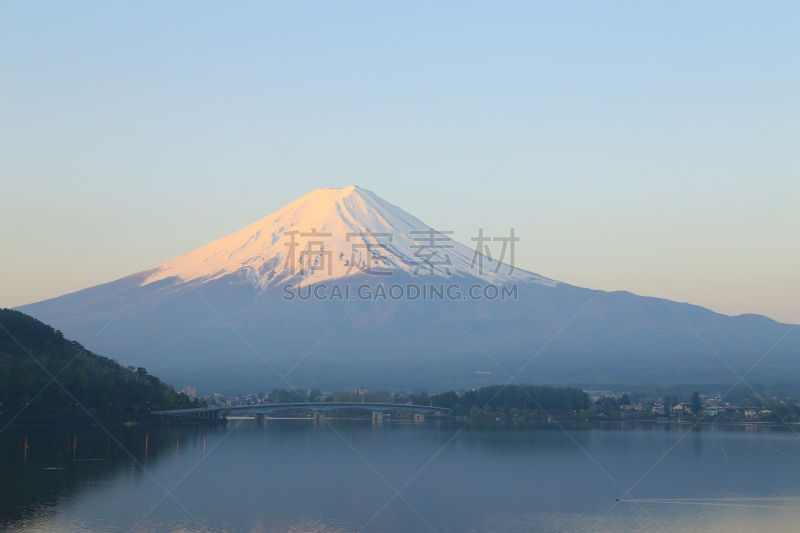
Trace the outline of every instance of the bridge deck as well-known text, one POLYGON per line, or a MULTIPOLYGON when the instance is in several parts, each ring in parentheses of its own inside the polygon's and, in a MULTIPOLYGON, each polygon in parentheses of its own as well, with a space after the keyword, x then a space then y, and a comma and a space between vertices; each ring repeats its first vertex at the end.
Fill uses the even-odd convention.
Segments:
POLYGON ((328 402, 324 403, 299 403, 263 404, 200 408, 196 409, 174 410, 153 412, 152 414, 170 418, 219 418, 226 414, 265 414, 278 411, 302 409, 323 412, 338 409, 362 409, 380 412, 391 410, 403 410, 418 413, 441 413, 446 415, 450 412, 449 408, 415 405, 376 403, 361 403, 328 402))

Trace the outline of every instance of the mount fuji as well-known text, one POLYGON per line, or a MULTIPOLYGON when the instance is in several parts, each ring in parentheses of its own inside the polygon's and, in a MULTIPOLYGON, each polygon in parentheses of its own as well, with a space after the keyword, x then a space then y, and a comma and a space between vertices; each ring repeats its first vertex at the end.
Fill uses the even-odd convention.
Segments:
POLYGON ((539 383, 734 382, 747 372, 747 380, 797 380, 800 376, 800 331, 758 315, 725 316, 698 306, 620 292, 605 292, 576 287, 513 267, 514 234, 485 242, 503 242, 499 257, 475 252, 365 189, 352 187, 315 190, 278 211, 234 233, 150 269, 108 283, 18 308, 104 355, 147 369, 171 382, 196 384, 202 391, 268 389, 272 387, 342 387, 346 386, 460 388, 507 381, 512 374, 517 381, 539 383))

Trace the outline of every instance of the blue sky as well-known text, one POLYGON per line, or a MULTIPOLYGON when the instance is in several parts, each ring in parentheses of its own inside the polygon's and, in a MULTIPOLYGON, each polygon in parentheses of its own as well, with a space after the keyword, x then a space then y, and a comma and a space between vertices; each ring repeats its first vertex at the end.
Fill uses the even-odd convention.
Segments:
POLYGON ((800 160, 800 69, 800 5, 794 3, 672 2, 457 3, 453 2, 152 2, 139 0, 89 3, 0 3, 0 306, 22 305, 112 280, 142 270, 235 231, 316 188, 361 185, 468 245, 480 226, 497 235, 514 226, 520 238, 516 265, 555 279, 595 289, 624 290, 699 304, 727 314, 760 313, 782 321, 800 323, 800 160))

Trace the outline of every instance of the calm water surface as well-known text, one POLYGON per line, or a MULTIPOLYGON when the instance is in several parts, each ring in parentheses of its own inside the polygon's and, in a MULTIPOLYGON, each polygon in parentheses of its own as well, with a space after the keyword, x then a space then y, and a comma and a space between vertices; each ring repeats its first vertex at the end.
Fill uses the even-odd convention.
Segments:
POLYGON ((559 428, 552 424, 474 423, 452 420, 420 423, 331 420, 320 426, 309 420, 271 420, 259 425, 252 421, 231 420, 227 426, 109 427, 119 444, 101 428, 12 428, 0 435, 0 531, 21 532, 195 531, 224 532, 471 532, 575 532, 687 532, 799 531, 800 525, 800 437, 789 429, 749 426, 699 426, 634 424, 559 428))

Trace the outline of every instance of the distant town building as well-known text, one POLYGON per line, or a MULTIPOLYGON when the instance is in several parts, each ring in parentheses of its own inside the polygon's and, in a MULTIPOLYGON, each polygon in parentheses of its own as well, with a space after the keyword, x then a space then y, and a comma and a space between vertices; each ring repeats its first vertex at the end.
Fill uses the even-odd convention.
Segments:
POLYGON ((592 402, 595 402, 603 397, 613 398, 615 399, 619 397, 611 391, 601 391, 583 390, 589 397, 592 402))

